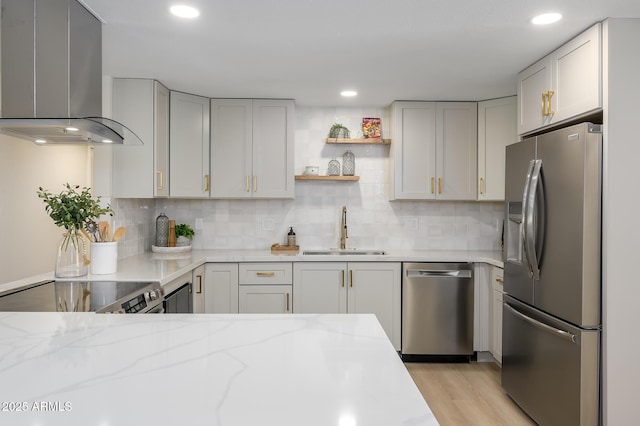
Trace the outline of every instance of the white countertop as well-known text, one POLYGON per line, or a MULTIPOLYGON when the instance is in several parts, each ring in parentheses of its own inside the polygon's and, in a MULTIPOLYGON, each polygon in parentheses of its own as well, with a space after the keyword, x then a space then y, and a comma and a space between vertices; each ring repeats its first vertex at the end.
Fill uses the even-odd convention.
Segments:
MULTIPOLYGON (((110 281, 148 281, 159 282, 164 285, 197 267, 207 262, 354 262, 358 261, 389 262, 481 262, 503 267, 501 253, 496 251, 433 251, 419 250, 397 251, 387 251, 385 255, 328 255, 274 254, 269 250, 194 250, 190 252, 177 254, 162 254, 149 252, 119 260, 117 273, 104 275, 87 275, 81 280, 110 281)), ((0 285, 0 295, 4 292, 37 282, 54 279, 53 273, 49 273, 0 285)))
POLYGON ((0 313, 0 425, 220 425, 229 426, 268 425, 343 426, 438 425, 436 421, 374 315, 108 315, 60 313, 0 313), (23 412, 2 410, 10 402, 26 408, 23 412))

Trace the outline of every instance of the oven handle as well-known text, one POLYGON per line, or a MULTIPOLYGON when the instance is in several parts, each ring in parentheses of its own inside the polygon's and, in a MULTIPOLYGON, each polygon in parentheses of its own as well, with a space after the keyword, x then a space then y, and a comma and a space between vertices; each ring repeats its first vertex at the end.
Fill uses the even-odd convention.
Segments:
POLYGON ((151 314, 165 314, 164 303, 160 303, 153 308, 146 312, 144 313, 151 314))

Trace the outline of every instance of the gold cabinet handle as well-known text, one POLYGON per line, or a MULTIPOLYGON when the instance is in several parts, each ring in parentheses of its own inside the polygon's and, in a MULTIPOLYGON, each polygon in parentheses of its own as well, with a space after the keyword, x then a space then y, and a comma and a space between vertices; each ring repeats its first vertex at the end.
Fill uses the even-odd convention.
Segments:
POLYGON ((552 97, 555 93, 553 90, 549 90, 547 93, 547 114, 545 115, 549 116, 555 114, 555 113, 552 109, 552 103, 551 105, 552 97))
POLYGON ((438 178, 439 192, 437 193, 442 194, 442 178, 438 178))
POLYGON ((258 271, 260 272, 256 272, 256 275, 260 277, 271 277, 275 276, 275 272, 271 271, 266 272, 258 271))
POLYGON ((159 183, 157 186, 157 190, 163 190, 163 172, 160 170, 159 170, 155 172, 158 175, 159 179, 159 183))
POLYGON ((349 279, 350 283, 349 286, 352 287, 353 287, 353 270, 349 270, 349 279))
POLYGON ((481 195, 484 194, 484 179, 482 178, 480 178, 479 185, 479 191, 481 195))
POLYGON ((288 291, 286 294, 286 312, 290 311, 289 310, 289 303, 290 297, 288 291))
POLYGON ((202 275, 197 275, 196 277, 198 280, 198 290, 196 292, 197 294, 201 294, 202 292, 202 275))
POLYGON ((503 284, 503 279, 501 278, 496 278, 496 282, 497 282, 501 284, 503 284))
POLYGON ((205 174, 205 190, 203 191, 207 192, 209 191, 210 181, 208 173, 206 176, 205 174))
POLYGON ((547 109, 548 92, 546 92, 541 94, 541 104, 542 116, 547 116, 546 108, 547 109))
POLYGON ((435 191, 435 179, 433 176, 431 179, 431 193, 433 194, 435 191))
POLYGON ((345 272, 343 269, 341 272, 341 287, 345 287, 345 272))
POLYGON ((254 193, 257 192, 257 176, 254 176, 253 179, 253 189, 254 193))
POLYGON ((246 176, 246 192, 250 192, 250 177, 248 176, 246 176))

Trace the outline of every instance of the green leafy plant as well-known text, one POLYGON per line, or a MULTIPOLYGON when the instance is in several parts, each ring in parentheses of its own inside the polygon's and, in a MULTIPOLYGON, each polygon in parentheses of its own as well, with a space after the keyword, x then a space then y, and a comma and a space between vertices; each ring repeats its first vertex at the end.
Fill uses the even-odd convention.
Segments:
POLYGON ((45 206, 45 210, 54 221, 55 225, 66 229, 65 240, 65 246, 68 245, 69 238, 74 237, 82 228, 94 226, 96 219, 103 215, 107 214, 112 217, 114 213, 109 204, 105 207, 101 207, 100 202, 100 197, 92 197, 90 188, 84 187, 78 192, 80 186, 67 183, 63 185, 66 189, 58 194, 53 194, 41 187, 37 192, 39 198, 43 199, 45 206))
POLYGON ((189 239, 193 238, 195 233, 191 226, 187 224, 177 224, 175 227, 176 238, 177 237, 183 236, 189 239))
POLYGON ((335 123, 330 129, 328 137, 331 138, 349 138, 350 136, 350 132, 346 127, 339 123, 335 123))

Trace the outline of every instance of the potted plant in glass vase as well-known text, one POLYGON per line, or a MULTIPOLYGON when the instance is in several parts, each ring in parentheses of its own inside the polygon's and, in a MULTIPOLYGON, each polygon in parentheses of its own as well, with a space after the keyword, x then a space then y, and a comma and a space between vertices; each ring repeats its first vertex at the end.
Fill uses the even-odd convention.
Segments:
POLYGON ((109 204, 105 207, 100 206, 100 197, 93 197, 90 188, 84 187, 80 190, 80 186, 67 183, 63 186, 67 188, 58 194, 53 194, 41 187, 37 192, 39 198, 43 199, 46 211, 56 225, 65 229, 62 239, 58 243, 56 258, 55 273, 56 278, 71 278, 87 275, 90 261, 86 255, 86 247, 83 235, 89 237, 89 233, 97 236, 97 227, 96 220, 103 215, 113 216, 114 212, 109 204))

